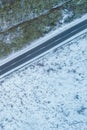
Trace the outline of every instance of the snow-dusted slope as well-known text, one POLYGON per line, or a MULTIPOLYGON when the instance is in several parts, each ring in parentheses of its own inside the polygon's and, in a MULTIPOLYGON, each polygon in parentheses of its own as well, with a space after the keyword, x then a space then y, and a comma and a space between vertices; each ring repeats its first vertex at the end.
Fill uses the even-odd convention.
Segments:
POLYGON ((0 82, 0 130, 86 130, 87 128, 87 33, 77 38, 69 43, 69 44, 54 50, 49 53, 40 59, 36 61, 31 64, 26 66, 22 69, 11 74, 0 82))

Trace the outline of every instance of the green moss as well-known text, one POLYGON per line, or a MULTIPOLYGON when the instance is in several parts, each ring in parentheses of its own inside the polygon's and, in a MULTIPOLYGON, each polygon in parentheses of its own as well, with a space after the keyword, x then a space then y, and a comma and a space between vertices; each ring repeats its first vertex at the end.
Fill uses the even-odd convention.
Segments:
POLYGON ((8 3, 4 5, 3 8, 0 8, 0 26, 2 30, 3 31, 11 27, 16 24, 20 24, 19 23, 24 21, 29 20, 44 13, 44 10, 49 10, 54 6, 59 3, 61 2, 59 1, 58 3, 58 0, 48 0, 50 1, 40 0, 38 3, 38 0, 22 0, 24 1, 18 0, 17 0, 13 1, 12 5, 11 2, 12 1, 6 2, 8 3), (4 24, 4 20, 6 25, 7 23, 7 27, 5 28, 3 28, 4 24))
POLYGON ((12 51, 9 45, 7 45, 4 43, 0 42, 0 49, 1 47, 0 52, 0 57, 5 56, 11 53, 12 51))

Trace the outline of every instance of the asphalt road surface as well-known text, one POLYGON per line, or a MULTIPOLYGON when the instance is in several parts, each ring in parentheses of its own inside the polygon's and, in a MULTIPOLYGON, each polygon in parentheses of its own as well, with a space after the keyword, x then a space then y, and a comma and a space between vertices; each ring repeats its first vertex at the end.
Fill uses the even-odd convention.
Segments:
POLYGON ((78 24, 63 32, 59 34, 51 39, 50 39, 47 41, 30 50, 19 56, 4 64, 0 66, 0 76, 1 76, 6 73, 10 71, 11 70, 12 70, 17 67, 30 60, 36 57, 45 52, 49 49, 50 49, 64 41, 78 33, 87 28, 87 20, 84 20, 84 21, 78 24))

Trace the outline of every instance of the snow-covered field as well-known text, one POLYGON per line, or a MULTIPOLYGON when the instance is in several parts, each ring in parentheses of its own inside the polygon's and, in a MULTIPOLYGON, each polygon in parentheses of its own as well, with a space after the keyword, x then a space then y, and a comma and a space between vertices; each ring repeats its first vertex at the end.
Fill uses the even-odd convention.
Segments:
POLYGON ((50 52, 43 57, 32 63, 27 65, 23 68, 15 72, 14 72, 2 80, 0 82, 0 130, 87 130, 87 33, 86 33, 82 35, 82 36, 75 39, 68 44, 65 45, 50 52))

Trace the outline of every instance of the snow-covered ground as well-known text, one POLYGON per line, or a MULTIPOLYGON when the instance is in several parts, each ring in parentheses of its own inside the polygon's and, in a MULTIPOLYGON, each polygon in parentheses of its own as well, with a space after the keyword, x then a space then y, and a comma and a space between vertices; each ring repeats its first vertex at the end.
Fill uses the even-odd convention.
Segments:
POLYGON ((0 81, 0 130, 87 130, 87 31, 86 33, 81 36, 80 36, 67 44, 59 48, 53 50, 41 58, 37 60, 32 63, 27 65, 23 68, 15 72, 14 72, 5 78, 0 81))

